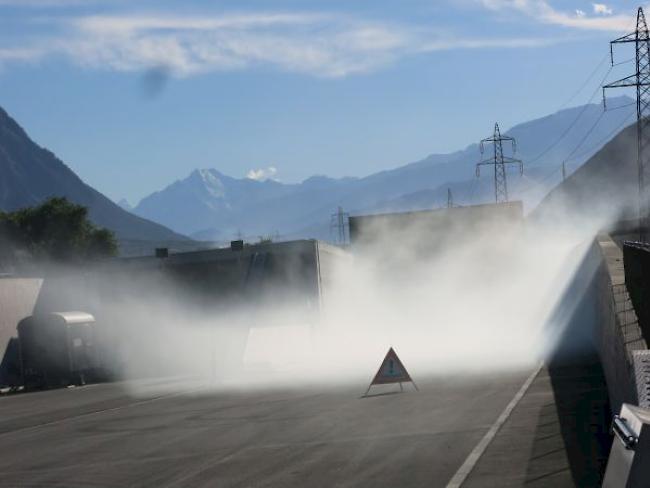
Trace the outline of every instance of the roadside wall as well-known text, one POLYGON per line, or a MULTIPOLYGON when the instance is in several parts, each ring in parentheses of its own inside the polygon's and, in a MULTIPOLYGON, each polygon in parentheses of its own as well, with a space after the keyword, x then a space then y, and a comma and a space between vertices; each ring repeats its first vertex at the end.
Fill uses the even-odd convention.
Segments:
POLYGON ((609 235, 599 235, 596 240, 592 249, 585 261, 583 268, 597 266, 592 286, 593 291, 596 322, 593 329, 596 346, 599 352, 605 373, 612 410, 618 412, 623 402, 642 405, 647 401, 645 393, 641 389, 644 374, 641 367, 647 357, 647 345, 643 337, 626 285, 622 250, 609 235))

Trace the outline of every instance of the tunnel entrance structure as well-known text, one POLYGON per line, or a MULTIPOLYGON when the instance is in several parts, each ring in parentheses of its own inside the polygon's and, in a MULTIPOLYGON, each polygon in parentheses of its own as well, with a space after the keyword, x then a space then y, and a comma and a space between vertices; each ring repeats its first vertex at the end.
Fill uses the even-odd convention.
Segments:
POLYGON ((116 377, 161 376, 194 373, 203 374, 212 369, 227 377, 231 368, 242 361, 250 329, 273 325, 271 318, 278 315, 277 310, 288 309, 292 319, 298 318, 304 326, 317 327, 322 304, 327 298, 335 266, 350 257, 343 249, 315 240, 299 240, 287 242, 240 245, 220 249, 116 259, 97 264, 83 271, 52 276, 45 279, 36 308, 40 314, 63 308, 83 308, 97 318, 96 334, 99 362, 116 377), (192 364, 191 372, 184 369, 186 364, 192 364))

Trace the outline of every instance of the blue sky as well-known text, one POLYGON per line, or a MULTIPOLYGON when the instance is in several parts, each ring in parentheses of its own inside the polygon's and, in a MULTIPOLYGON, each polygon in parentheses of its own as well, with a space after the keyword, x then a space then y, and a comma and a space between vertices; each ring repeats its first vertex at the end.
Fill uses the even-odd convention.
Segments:
MULTIPOLYGON (((294 183, 312 175, 361 176, 423 158, 430 153, 453 151, 488 135, 496 120, 502 128, 556 111, 570 99, 572 106, 587 100, 608 68, 608 41, 633 29, 637 3, 542 0, 322 0, 246 1, 0 0, 0 103, 40 145, 50 148, 87 182, 113 199, 128 198, 132 203, 199 168, 212 167, 234 177, 271 177, 294 183), (570 98, 597 66, 597 74, 577 96, 570 98)), ((608 79, 625 76, 633 65, 616 66, 608 79)), ((623 47, 617 59, 625 61, 634 54, 623 47)))

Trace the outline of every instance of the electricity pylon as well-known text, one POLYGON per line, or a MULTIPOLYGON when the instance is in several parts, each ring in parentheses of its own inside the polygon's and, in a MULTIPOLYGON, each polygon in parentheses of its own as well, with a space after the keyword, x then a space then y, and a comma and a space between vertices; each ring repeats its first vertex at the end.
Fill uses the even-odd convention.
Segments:
POLYGON ((453 196, 451 189, 452 188, 448 188, 447 197, 447 208, 452 208, 454 207, 453 196))
POLYGON ((331 215, 331 224, 330 226, 331 230, 337 229, 337 243, 341 245, 345 245, 348 241, 347 236, 348 232, 346 232, 347 222, 349 222, 349 213, 343 211, 343 208, 339 206, 336 213, 331 215))
POLYGON ((523 161, 509 157, 503 155, 503 141, 511 142, 512 145, 513 155, 516 151, 516 143, 515 139, 509 136, 502 136, 499 129, 498 123, 495 123, 494 133, 492 137, 484 139, 480 142, 480 153, 484 154, 484 147, 485 143, 492 143, 494 147, 494 153, 493 157, 477 163, 476 168, 476 176, 480 178, 480 167, 484 165, 494 165, 494 171, 495 201, 498 203, 508 202, 508 197, 506 168, 506 164, 519 164, 520 174, 523 174, 523 161))
POLYGON ((650 37, 643 9, 639 6, 637 14, 637 23, 635 31, 610 42, 611 62, 614 66, 613 44, 634 43, 636 52, 636 72, 622 79, 603 86, 603 98, 605 103, 605 90, 611 88, 636 87, 637 123, 637 154, 639 197, 639 233, 641 242, 647 242, 648 232, 648 212, 650 208, 648 204, 648 191, 647 186, 648 176, 650 140, 649 118, 650 114, 650 37))

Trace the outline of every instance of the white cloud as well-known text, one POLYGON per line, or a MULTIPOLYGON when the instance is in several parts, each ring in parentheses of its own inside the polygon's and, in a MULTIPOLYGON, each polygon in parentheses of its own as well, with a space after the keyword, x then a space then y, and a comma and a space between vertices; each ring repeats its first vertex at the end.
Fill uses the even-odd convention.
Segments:
POLYGON ((593 3, 593 9, 595 14, 606 15, 613 15, 613 9, 605 4, 595 3, 593 3))
MULTIPOLYGON (((579 29, 590 30, 610 31, 619 33, 630 29, 634 24, 635 18, 634 14, 626 15, 613 15, 613 11, 607 15, 602 15, 607 12, 598 12, 598 15, 592 16, 587 15, 584 11, 567 12, 554 8, 547 0, 477 0, 486 8, 496 11, 517 11, 523 13, 544 23, 579 29)), ((607 7, 602 4, 597 4, 607 7)))
POLYGON ((0 62, 7 61, 20 61, 27 62, 34 61, 45 55, 46 51, 41 48, 34 47, 32 48, 0 48, 0 62))
POLYGON ((67 55, 80 64, 97 68, 110 68, 122 71, 135 71, 163 65, 175 76, 186 76, 209 71, 239 69, 261 65, 267 65, 290 71, 303 72, 322 77, 342 77, 350 74, 366 72, 391 61, 408 43, 406 32, 399 28, 378 23, 358 22, 326 15, 308 14, 274 14, 258 13, 200 17, 187 17, 156 15, 124 16, 93 16, 76 18, 69 21, 70 35, 51 44, 52 48, 67 55))
POLYGON ((27 7, 31 8, 38 7, 45 7, 50 8, 76 6, 82 6, 92 2, 92 0, 0 0, 0 6, 23 7, 27 7))
POLYGON ((507 49, 544 47, 556 44, 563 41, 563 39, 546 37, 542 38, 527 38, 496 38, 456 39, 426 42, 420 46, 420 51, 425 52, 456 49, 507 49))
MULTIPOLYGON (((99 15, 73 16, 61 21, 61 17, 40 18, 41 23, 50 23, 49 30, 59 33, 51 38, 21 42, 21 48, 2 47, 0 61, 16 61, 62 55, 80 65, 94 69, 137 72, 160 69, 172 76, 185 77, 208 72, 265 67, 315 76, 336 78, 377 70, 401 58, 424 52, 459 49, 538 47, 562 41, 557 39, 527 38, 476 38, 452 35, 431 29, 386 22, 366 21, 339 15, 316 13, 295 13, 249 12, 199 16, 183 16, 159 13, 120 15, 99 15)), ((497 9, 509 0, 482 0, 497 9)), ((510 0, 517 4, 528 4, 531 0, 510 0)))
POLYGON ((246 175, 246 178, 258 181, 262 181, 270 179, 274 179, 274 178, 277 173, 277 168, 273 167, 274 166, 270 166, 266 168, 254 169, 249 170, 246 175))

